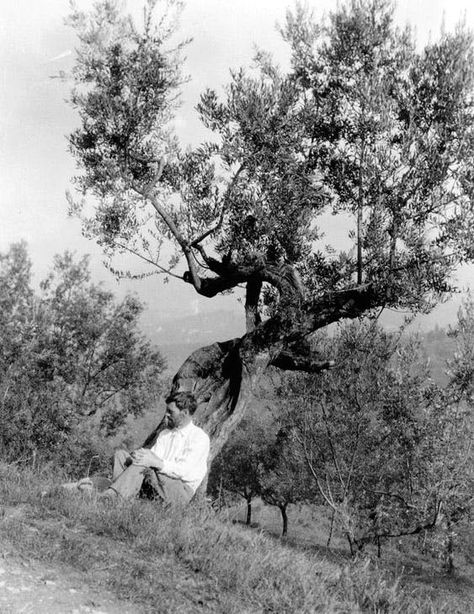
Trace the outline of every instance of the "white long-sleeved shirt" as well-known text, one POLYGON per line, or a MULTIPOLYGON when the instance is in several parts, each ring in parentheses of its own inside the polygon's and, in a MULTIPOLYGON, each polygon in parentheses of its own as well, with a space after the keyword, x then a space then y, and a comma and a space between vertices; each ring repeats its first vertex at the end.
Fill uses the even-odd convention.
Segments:
POLYGON ((163 462, 163 467, 160 472, 173 478, 179 479, 188 484, 195 492, 207 473, 207 461, 209 453, 210 442, 209 437, 201 428, 191 422, 181 428, 163 430, 158 436, 157 441, 151 449, 163 462))

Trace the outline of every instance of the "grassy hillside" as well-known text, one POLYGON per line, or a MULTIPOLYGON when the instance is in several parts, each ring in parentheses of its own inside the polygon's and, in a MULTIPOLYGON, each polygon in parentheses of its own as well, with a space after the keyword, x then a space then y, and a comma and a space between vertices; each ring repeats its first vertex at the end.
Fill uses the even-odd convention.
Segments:
POLYGON ((196 505, 184 511, 165 512, 153 503, 138 501, 107 506, 101 500, 49 490, 60 478, 44 472, 40 474, 0 464, 0 498, 3 506, 0 533, 1 546, 34 559, 70 565, 81 571, 92 587, 105 587, 150 612, 224 612, 229 613, 288 612, 309 613, 376 612, 399 613, 457 612, 466 614, 466 603, 453 601, 453 595, 436 599, 429 587, 402 586, 400 578, 366 560, 351 561, 344 556, 329 556, 282 543, 261 531, 250 530, 230 522, 226 513, 217 514, 206 505, 196 505))

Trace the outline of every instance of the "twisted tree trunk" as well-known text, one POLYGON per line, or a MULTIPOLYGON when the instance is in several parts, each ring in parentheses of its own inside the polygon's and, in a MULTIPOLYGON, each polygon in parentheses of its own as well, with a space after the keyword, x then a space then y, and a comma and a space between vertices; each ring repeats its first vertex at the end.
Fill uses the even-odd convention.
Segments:
MULTIPOLYGON (((188 391, 194 394, 199 404, 193 419, 196 424, 204 428, 211 438, 211 460, 218 454, 232 431, 244 415, 252 395, 252 391, 261 375, 269 363, 269 354, 254 355, 251 359, 242 352, 242 337, 223 342, 217 342, 209 346, 203 347, 193 352, 183 364, 174 377, 171 392, 188 391)), ((144 445, 151 448, 157 436, 164 426, 162 421, 147 439, 144 445)))
MULTIPOLYGON (((314 373, 330 368, 333 363, 329 357, 322 357, 313 352, 307 338, 314 331, 343 318, 355 318, 372 306, 380 303, 380 296, 375 293, 370 285, 364 285, 352 289, 324 295, 316 301, 281 312, 268 320, 258 324, 243 337, 215 343, 197 350, 190 355, 174 376, 171 392, 191 391, 199 402, 194 418, 195 423, 204 428, 211 438, 211 460, 219 453, 232 431, 242 418, 252 398, 252 391, 266 368, 271 365, 287 370, 301 370, 314 373)), ((147 438, 144 446, 152 446, 163 426, 162 422, 147 438)))

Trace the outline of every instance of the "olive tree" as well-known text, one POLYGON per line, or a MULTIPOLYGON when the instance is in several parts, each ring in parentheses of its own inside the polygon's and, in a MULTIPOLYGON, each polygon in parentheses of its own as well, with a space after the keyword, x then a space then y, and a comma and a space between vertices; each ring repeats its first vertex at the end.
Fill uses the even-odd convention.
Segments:
POLYGON ((311 335, 332 323, 387 307, 426 311, 451 290, 451 275, 457 264, 473 259, 473 89, 474 63, 471 33, 460 27, 417 51, 411 29, 399 29, 394 22, 392 3, 387 0, 354 0, 343 3, 322 22, 300 7, 289 13, 280 32, 289 45, 292 67, 284 73, 266 53, 259 52, 252 67, 233 72, 222 96, 206 88, 196 110, 209 132, 208 141, 184 150, 174 136, 172 120, 182 78, 180 55, 184 44, 174 44, 177 2, 146 1, 143 24, 122 13, 113 0, 107 0, 88 13, 75 10, 69 20, 78 37, 71 101, 79 116, 80 126, 69 136, 70 148, 80 170, 74 181, 81 197, 70 197, 71 211, 82 218, 85 233, 99 242, 110 259, 122 253, 133 253, 144 263, 143 276, 154 271, 177 283, 190 284, 197 294, 209 298, 244 287, 246 332, 242 337, 204 347, 193 353, 177 372, 172 388, 194 391, 199 403, 196 419, 211 435, 214 456, 245 411, 255 382, 268 366, 316 373, 332 365, 332 357, 311 346, 311 335), (350 250, 324 247, 323 228, 329 213, 349 227, 350 250))
POLYGON ((261 464, 259 480, 261 498, 268 505, 277 507, 280 511, 282 522, 282 538, 288 534, 288 505, 317 500, 317 493, 314 487, 312 477, 304 457, 294 445, 291 429, 284 427, 279 429, 272 441, 262 447, 261 456, 261 464))
POLYGON ((383 543, 389 539, 416 536, 441 556, 448 570, 452 570, 455 547, 463 544, 460 533, 469 529, 473 499, 472 444, 473 434, 472 389, 473 371, 472 338, 474 327, 474 308, 470 301, 460 312, 458 322, 452 333, 456 338, 457 350, 450 362, 450 381, 443 387, 431 379, 428 360, 420 338, 386 331, 372 322, 354 323, 343 327, 325 342, 335 349, 336 367, 317 378, 295 374, 285 379, 279 391, 285 405, 283 414, 292 443, 292 453, 303 456, 319 498, 331 513, 335 525, 347 539, 353 553, 374 542, 380 554, 383 543))

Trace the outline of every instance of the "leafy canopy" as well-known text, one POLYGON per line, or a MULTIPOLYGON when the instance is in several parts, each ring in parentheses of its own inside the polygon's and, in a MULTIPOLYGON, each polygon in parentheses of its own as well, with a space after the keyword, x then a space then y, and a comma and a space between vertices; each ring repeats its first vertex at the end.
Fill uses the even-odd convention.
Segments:
POLYGON ((78 471, 81 463, 88 463, 92 455, 93 441, 106 438, 117 433, 129 415, 139 415, 156 403, 161 387, 161 374, 165 365, 163 357, 139 332, 138 322, 143 306, 135 297, 129 296, 117 303, 112 293, 91 282, 87 256, 77 261, 70 253, 56 257, 50 272, 36 293, 31 286, 31 265, 25 244, 11 245, 8 252, 0 255, 0 280, 5 291, 1 296, 0 332, 2 340, 0 352, 0 451, 4 458, 15 459, 37 453, 47 459, 54 458, 78 471))
POLYGON ((91 14, 73 12, 70 21, 80 39, 71 100, 82 122, 69 141, 82 174, 75 180, 83 195, 96 198, 92 212, 76 203, 72 209, 83 216, 86 231, 101 242, 109 255, 127 251, 138 255, 157 272, 174 274, 208 297, 254 281, 257 303, 264 283, 273 299, 288 295, 311 300, 324 294, 370 283, 380 291, 373 303, 426 309, 451 289, 450 276, 457 264, 474 258, 470 229, 474 221, 473 196, 474 141, 473 104, 474 62, 471 34, 461 26, 418 51, 410 28, 400 29, 394 24, 394 7, 389 0, 351 0, 317 23, 311 12, 298 5, 280 30, 291 51, 291 68, 284 73, 265 52, 258 52, 253 67, 233 72, 222 97, 209 88, 203 92, 197 110, 210 135, 208 141, 193 149, 182 149, 172 134, 172 119, 181 78, 179 53, 183 45, 171 45, 177 3, 168 2, 169 11, 154 21, 153 16, 163 4, 147 0, 142 26, 122 15, 113 1, 98 3, 91 14), (352 249, 339 251, 324 246, 322 230, 330 213, 348 227, 352 249), (170 242, 176 250, 171 259, 160 259, 160 247, 170 242), (184 258, 186 270, 173 273, 184 258))
POLYGON ((284 379, 280 392, 286 413, 288 433, 293 434, 293 453, 299 451, 323 502, 332 511, 337 524, 354 547, 362 548, 365 544, 382 539, 429 532, 432 536, 438 531, 443 532, 443 523, 450 525, 468 523, 472 500, 472 431, 474 426, 472 404, 473 364, 472 347, 468 348, 474 329, 474 315, 471 298, 460 312, 457 325, 453 330, 458 345, 450 364, 449 382, 442 388, 431 379, 428 361, 419 338, 414 336, 404 339, 400 333, 388 333, 372 322, 354 323, 341 328, 335 336, 325 341, 335 349, 336 367, 317 378, 300 374, 284 379))

